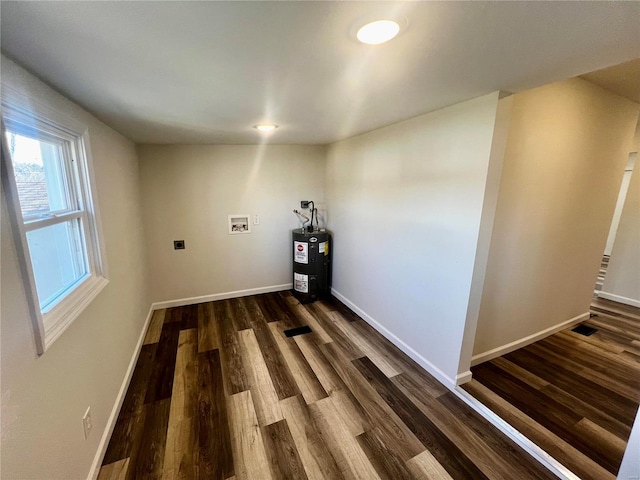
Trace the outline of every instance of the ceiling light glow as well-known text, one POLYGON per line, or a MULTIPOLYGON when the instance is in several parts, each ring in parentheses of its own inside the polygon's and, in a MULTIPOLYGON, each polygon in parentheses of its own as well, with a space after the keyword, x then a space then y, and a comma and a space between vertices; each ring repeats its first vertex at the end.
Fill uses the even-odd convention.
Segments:
POLYGON ((269 132, 274 130, 279 127, 277 126, 279 125, 271 124, 258 124, 260 125, 255 125, 254 128, 262 132, 269 132))
POLYGON ((399 32, 399 24, 390 20, 379 20, 367 24, 360 28, 357 33, 357 37, 359 41, 366 44, 375 45, 386 42, 394 38, 399 32))

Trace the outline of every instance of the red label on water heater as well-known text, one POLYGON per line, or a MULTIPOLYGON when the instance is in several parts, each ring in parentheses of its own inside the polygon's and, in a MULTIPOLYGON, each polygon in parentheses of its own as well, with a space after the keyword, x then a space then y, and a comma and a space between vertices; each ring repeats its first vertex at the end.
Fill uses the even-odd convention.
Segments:
POLYGON ((304 242, 300 242, 294 241, 294 261, 297 263, 308 264, 308 243, 304 242))

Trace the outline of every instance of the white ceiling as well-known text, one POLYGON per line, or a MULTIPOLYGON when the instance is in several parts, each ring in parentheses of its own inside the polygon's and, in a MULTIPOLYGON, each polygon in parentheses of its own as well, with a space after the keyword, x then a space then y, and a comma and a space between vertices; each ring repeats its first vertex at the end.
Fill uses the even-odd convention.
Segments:
POLYGON ((269 138, 270 143, 325 144, 497 90, 518 91, 581 74, 640 57, 640 2, 270 2, 57 2, 2 2, 1 46, 4 53, 137 143, 260 143, 261 135, 250 126, 265 120, 281 125, 269 138), (355 40, 355 30, 367 20, 398 17, 405 26, 395 40, 380 46, 364 46, 355 40))

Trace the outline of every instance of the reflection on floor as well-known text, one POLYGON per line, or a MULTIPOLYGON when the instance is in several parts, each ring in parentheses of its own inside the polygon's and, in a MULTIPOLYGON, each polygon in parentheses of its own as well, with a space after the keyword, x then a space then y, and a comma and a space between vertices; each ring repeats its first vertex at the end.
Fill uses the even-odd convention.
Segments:
POLYGON ((567 329, 521 349, 472 368, 473 380, 463 387, 526 436, 583 479, 614 479, 618 471, 640 400, 640 309, 602 299, 593 299, 591 310, 594 317, 582 323, 598 330, 593 335, 584 336, 567 329))

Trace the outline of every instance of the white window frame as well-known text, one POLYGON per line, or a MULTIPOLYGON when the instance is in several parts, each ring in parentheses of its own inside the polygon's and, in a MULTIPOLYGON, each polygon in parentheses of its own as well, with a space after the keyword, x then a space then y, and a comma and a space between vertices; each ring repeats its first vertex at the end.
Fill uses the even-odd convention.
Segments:
POLYGON ((55 342, 109 282, 108 271, 91 159, 88 128, 48 107, 38 103, 2 84, 2 148, 1 175, 15 242, 31 319, 37 354, 41 355, 55 342), (73 174, 75 179, 71 186, 79 210, 52 216, 48 219, 40 219, 35 222, 23 218, 13 167, 5 136, 6 130, 19 134, 27 134, 45 140, 55 137, 65 145, 64 150, 75 166, 73 174), (26 235, 37 223, 37 229, 74 219, 80 219, 83 226, 82 235, 86 248, 88 271, 68 292, 41 310, 37 292, 34 273, 26 235))

